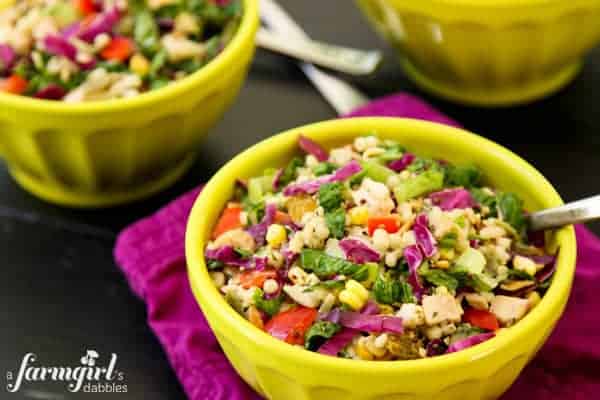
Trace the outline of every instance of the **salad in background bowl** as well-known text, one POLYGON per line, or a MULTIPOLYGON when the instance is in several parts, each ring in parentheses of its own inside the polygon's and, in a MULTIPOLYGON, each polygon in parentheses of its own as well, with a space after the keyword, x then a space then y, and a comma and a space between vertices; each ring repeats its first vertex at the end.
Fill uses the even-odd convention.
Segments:
POLYGON ((197 71, 219 54, 236 32, 242 13, 242 1, 161 0, 21 0, 0 11, 0 75, 0 91, 45 99, 72 102, 101 100, 131 97, 147 91, 157 89, 197 71))
POLYGON ((511 384, 551 332, 566 305, 574 272, 576 247, 572 226, 548 233, 543 247, 537 238, 526 239, 521 221, 522 210, 539 210, 563 203, 551 185, 532 166, 499 145, 459 129, 422 121, 392 118, 356 118, 322 122, 287 131, 253 146, 230 161, 207 183, 191 211, 186 230, 186 256, 190 283, 196 299, 230 362, 244 379, 265 398, 348 399, 403 398, 422 399, 498 398, 511 384), (369 233, 370 208, 400 217, 372 221, 369 233), (505 256, 505 249, 509 259, 495 266, 487 265, 492 253, 505 256), (373 157, 394 157, 373 165, 363 158, 365 151, 373 157), (384 150, 358 150, 365 142, 375 141, 384 150), (385 179, 377 172, 400 167, 408 166, 385 179), (555 254, 554 269, 543 260, 534 256, 555 254), (406 240, 403 250, 394 254, 397 239, 406 240), (315 153, 308 159, 298 144, 304 136, 302 147, 315 153), (390 198, 375 204, 381 190, 390 198), (463 171, 449 182, 453 167, 463 171), (542 273, 553 271, 550 286, 542 273), (409 203, 404 217, 397 205, 409 203), (318 310, 332 298, 331 309, 318 310), (386 181, 398 179, 392 191, 386 181), (295 175, 285 172, 295 163, 295 175), (474 201, 479 205, 462 208, 474 201), (290 205, 289 198, 300 197, 290 205))
POLYGON ((174 182, 193 164, 203 138, 235 99, 245 79, 255 48, 254 38, 258 24, 258 0, 147 0, 65 1, 30 0, 15 2, 0 0, 0 98, 0 156, 5 159, 11 174, 20 185, 35 195, 58 204, 80 207, 100 207, 130 202, 153 194, 174 182))

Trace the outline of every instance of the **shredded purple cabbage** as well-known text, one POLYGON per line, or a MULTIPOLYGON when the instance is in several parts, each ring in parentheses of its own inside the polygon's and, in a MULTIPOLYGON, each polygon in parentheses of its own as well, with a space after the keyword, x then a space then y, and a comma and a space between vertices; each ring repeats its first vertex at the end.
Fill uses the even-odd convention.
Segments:
POLYGON ((265 210, 265 214, 261 222, 252 226, 247 229, 247 231, 254 239, 257 245, 260 246, 264 245, 266 233, 268 228, 274 221, 277 209, 276 205, 271 203, 266 206, 265 210))
POLYGON ((400 334, 403 334, 402 318, 384 315, 368 315, 356 312, 344 311, 340 313, 339 324, 345 327, 368 332, 374 332, 378 333, 383 332, 388 332, 400 334))
POLYGON ((322 185, 335 182, 344 181, 362 170, 362 168, 357 161, 354 160, 343 167, 338 169, 332 174, 320 177, 314 180, 288 185, 283 192, 285 196, 293 196, 301 194, 313 194, 317 192, 322 185))
POLYGON ((79 33, 81 26, 81 21, 77 21, 73 23, 64 28, 61 32, 61 36, 66 39, 75 36, 79 33))
POLYGON ((251 264, 251 260, 247 259, 242 259, 232 246, 222 246, 212 249, 206 249, 205 253, 205 257, 208 259, 219 261, 225 264, 248 268, 251 264))
POLYGON ((60 86, 56 84, 50 84, 45 87, 34 94, 35 99, 36 98, 50 100, 59 100, 63 98, 66 94, 65 89, 60 86))
POLYGON ((340 308, 335 308, 330 311, 326 313, 323 313, 319 315, 319 320, 332 322, 337 324, 340 320, 341 310, 340 308))
POLYGON ((174 18, 163 17, 162 18, 158 18, 157 23, 160 28, 164 30, 172 30, 174 27, 174 18))
POLYGON ((380 310, 379 306, 376 302, 372 300, 368 300, 367 304, 360 310, 360 313, 364 315, 371 315, 378 314, 380 310))
POLYGON ((379 252, 369 246, 361 240, 347 238, 340 241, 339 244, 340 247, 343 251, 347 259, 351 261, 359 264, 363 264, 369 262, 380 262, 381 256, 379 252))
POLYGON ((44 46, 47 51, 52 54, 59 56, 63 56, 68 59, 72 61, 76 61, 77 50, 75 46, 71 44, 68 40, 63 37, 55 35, 49 35, 44 38, 44 46))
POLYGON ((388 164, 388 167, 396 172, 401 172, 409 166, 415 160, 416 156, 411 153, 407 152, 403 154, 403 155, 400 159, 392 161, 388 164))
POLYGON ((276 191, 279 189, 281 177, 282 177, 284 170, 285 169, 281 168, 279 169, 278 169, 274 177, 272 185, 273 189, 276 191))
POLYGON ((428 228, 428 220, 426 214, 420 214, 416 219, 415 225, 413 226, 413 230, 415 235, 418 246, 420 247, 422 251, 424 256, 428 258, 433 256, 437 251, 437 242, 428 228))
POLYGON ((300 148, 307 153, 312 155, 316 157, 318 161, 322 162, 328 160, 328 154, 326 150, 322 146, 310 139, 302 135, 300 135, 298 142, 300 148))
POLYGON ((447 211, 455 209, 462 209, 475 207, 477 204, 471 195, 469 191, 461 188, 455 189, 447 189, 429 194, 429 197, 433 204, 439 206, 442 210, 447 211))
POLYGON ((418 275, 418 269, 423 261, 423 255, 420 249, 417 245, 410 245, 405 248, 403 252, 403 256, 407 263, 409 267, 409 275, 407 281, 411 286, 414 294, 420 300, 421 297, 425 290, 424 286, 422 284, 418 275))
POLYGON ((430 357, 440 355, 445 353, 446 349, 446 347, 444 343, 441 339, 434 339, 429 342, 426 349, 427 353, 427 356, 430 357))
POLYGON ((282 280, 287 279, 288 272, 292 265, 296 260, 298 258, 299 254, 288 249, 286 244, 286 247, 282 248, 281 253, 284 258, 284 265, 277 270, 278 278, 282 280))
POLYGON ((455 342, 448 347, 446 353, 451 353, 463 350, 486 341, 494 337, 496 334, 489 332, 491 333, 484 333, 468 337, 462 340, 455 342))
POLYGON ((107 33, 111 32, 114 26, 116 25, 120 18, 119 10, 115 7, 111 9, 104 13, 98 15, 91 24, 87 27, 81 30, 78 35, 81 40, 88 42, 92 42, 95 38, 97 36, 103 33, 107 33))
POLYGON ((9 45, 5 44, 0 44, 0 73, 4 73, 10 71, 13 66, 15 62, 17 57, 15 51, 9 45))
POLYGON ((334 357, 350 343, 354 337, 361 333, 357 330, 345 328, 339 332, 329 339, 320 347, 318 351, 320 354, 329 355, 334 357))

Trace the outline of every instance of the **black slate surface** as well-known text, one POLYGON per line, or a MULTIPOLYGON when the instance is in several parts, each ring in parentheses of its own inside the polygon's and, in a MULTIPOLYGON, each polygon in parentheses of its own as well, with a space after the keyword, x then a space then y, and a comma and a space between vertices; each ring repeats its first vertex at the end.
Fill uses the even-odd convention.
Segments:
MULTIPOLYGON (((0 373, 17 372, 24 354, 33 352, 49 365, 75 365, 86 349, 94 349, 104 356, 110 353, 118 353, 118 369, 124 373, 128 394, 104 395, 100 398, 155 399, 181 399, 185 397, 156 339, 147 326, 144 305, 134 297, 112 259, 112 248, 117 232, 131 222, 152 212, 179 194, 206 180, 225 162, 244 148, 279 131, 306 123, 335 117, 334 113, 293 64, 288 60, 259 51, 252 67, 248 81, 237 102, 207 139, 202 148, 200 160, 184 178, 170 189, 146 201, 128 206, 96 211, 69 210, 44 203, 21 190, 10 178, 4 165, 0 165, 0 244, 2 265, 0 277, 0 373)), ((360 47, 385 47, 386 61, 374 78, 350 80, 372 97, 403 91, 420 94, 447 114, 463 123, 465 127, 499 142, 526 158, 550 179, 567 201, 600 192, 600 93, 600 48, 591 54, 582 73, 565 89, 545 100, 526 106, 496 110, 469 108, 447 103, 422 94, 399 71, 393 53, 368 28, 350 1, 332 0, 319 2, 281 1, 314 38, 360 47)), ((0 392, 0 399, 75 399, 101 396, 68 393, 62 384, 25 385, 17 394, 6 393, 4 379, 0 392)), ((600 224, 591 224, 592 229, 600 234, 600 224)))

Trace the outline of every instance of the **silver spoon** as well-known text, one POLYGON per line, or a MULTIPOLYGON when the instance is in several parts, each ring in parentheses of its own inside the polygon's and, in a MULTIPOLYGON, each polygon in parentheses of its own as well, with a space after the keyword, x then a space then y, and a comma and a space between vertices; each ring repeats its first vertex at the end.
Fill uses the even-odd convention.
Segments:
POLYGON ((600 219, 600 195, 599 195, 568 203, 558 207, 542 210, 529 214, 529 227, 534 231, 560 227, 571 224, 588 222, 596 219, 600 219))
POLYGON ((256 38, 257 44, 262 48, 292 57, 306 62, 310 62, 330 69, 349 74, 356 75, 366 75, 372 73, 377 67, 382 59, 382 55, 380 51, 373 50, 367 51, 324 43, 292 36, 274 33, 266 29, 262 28, 258 31, 256 38))

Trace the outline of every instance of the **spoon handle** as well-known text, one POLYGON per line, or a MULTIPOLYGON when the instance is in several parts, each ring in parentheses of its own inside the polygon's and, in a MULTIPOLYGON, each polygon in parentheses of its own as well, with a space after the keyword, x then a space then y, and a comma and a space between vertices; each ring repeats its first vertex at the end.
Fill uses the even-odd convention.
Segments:
POLYGON ((600 195, 596 195, 588 198, 569 203, 559 207, 544 210, 533 213, 529 216, 530 227, 533 231, 559 227, 572 224, 586 222, 600 218, 600 195))
MULTIPOLYGON (((344 115, 363 105, 367 104, 370 100, 358 90, 343 80, 320 70, 312 64, 304 62, 299 62, 300 68, 322 95, 331 105, 339 115, 344 115)), ((282 34, 290 37, 307 40, 308 36, 303 30, 301 26, 274 0, 260 0, 261 18, 266 24, 270 30, 271 29, 278 34, 282 34)))
POLYGON ((291 37, 273 33, 261 27, 256 36, 257 44, 262 48, 298 59, 345 73, 355 75, 365 75, 370 74, 376 69, 382 58, 381 53, 377 51, 367 51, 308 40, 303 39, 299 40, 291 37))

